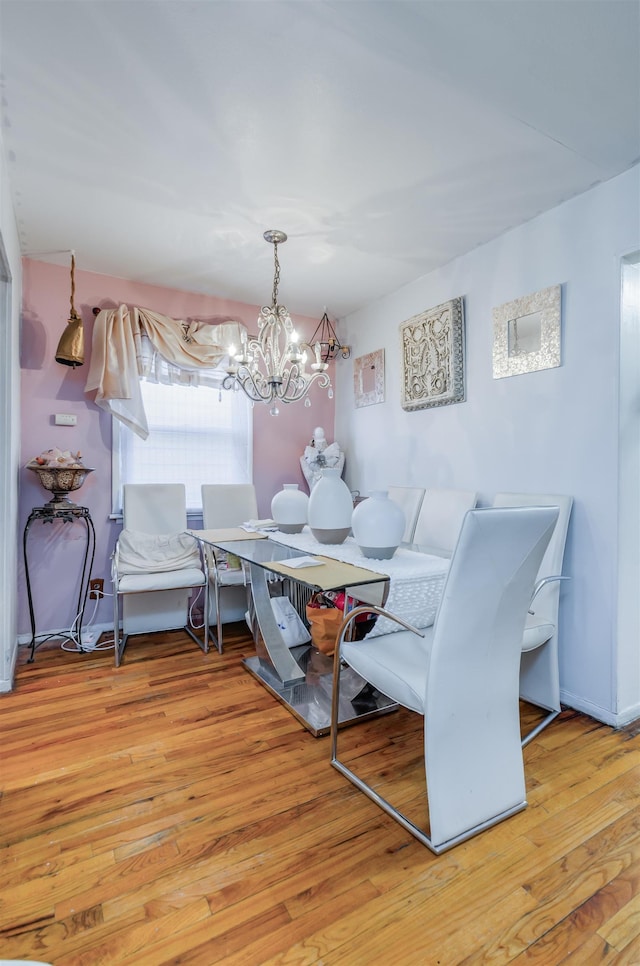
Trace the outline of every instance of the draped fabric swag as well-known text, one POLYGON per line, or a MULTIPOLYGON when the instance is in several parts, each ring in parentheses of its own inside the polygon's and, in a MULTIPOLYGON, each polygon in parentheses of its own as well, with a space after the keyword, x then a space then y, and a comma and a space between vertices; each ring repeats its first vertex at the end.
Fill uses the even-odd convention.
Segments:
POLYGON ((170 384, 219 386, 226 373, 219 368, 230 344, 239 345, 245 326, 238 321, 228 320, 213 324, 196 321, 188 322, 178 321, 143 308, 129 308, 124 304, 115 309, 104 309, 96 316, 93 332, 92 351, 85 392, 96 391, 95 403, 122 422, 144 440, 149 433, 140 387, 140 379, 170 384))

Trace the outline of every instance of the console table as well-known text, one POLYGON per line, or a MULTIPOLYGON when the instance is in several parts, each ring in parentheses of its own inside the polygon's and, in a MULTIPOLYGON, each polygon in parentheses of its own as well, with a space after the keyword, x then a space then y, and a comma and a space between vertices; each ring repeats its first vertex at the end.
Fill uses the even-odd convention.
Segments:
POLYGON ((27 663, 33 662, 37 646, 52 638, 58 638, 74 641, 82 651, 82 621, 90 584, 90 579, 95 553, 95 531, 92 519, 88 508, 61 501, 55 504, 49 503, 32 509, 25 526, 23 537, 23 551, 28 602, 31 630, 30 655, 27 663), (30 577, 28 555, 28 537, 32 524, 36 521, 53 524, 54 521, 61 521, 65 524, 81 521, 85 526, 86 537, 80 582, 77 609, 78 631, 76 636, 63 632, 37 635, 36 630, 36 622, 30 577))

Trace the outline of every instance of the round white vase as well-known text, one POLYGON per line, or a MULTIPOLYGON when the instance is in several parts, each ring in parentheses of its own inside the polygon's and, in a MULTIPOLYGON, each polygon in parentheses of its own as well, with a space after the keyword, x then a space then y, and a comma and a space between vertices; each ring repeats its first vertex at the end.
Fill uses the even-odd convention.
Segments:
POLYGON ((390 559, 402 541, 405 528, 405 516, 403 510, 393 501, 389 499, 387 491, 372 491, 370 497, 359 503, 354 510, 352 520, 353 536, 362 553, 366 557, 380 559, 390 559))
POLYGON ((353 504, 351 494, 346 484, 340 477, 340 470, 336 468, 324 468, 320 479, 313 487, 309 498, 308 513, 308 523, 312 533, 318 542, 325 544, 338 544, 343 542, 350 533, 353 504))
POLYGON ((283 484, 283 489, 275 494, 271 502, 271 514, 280 531, 286 533, 300 533, 307 522, 307 517, 309 498, 303 491, 299 490, 298 484, 283 484))

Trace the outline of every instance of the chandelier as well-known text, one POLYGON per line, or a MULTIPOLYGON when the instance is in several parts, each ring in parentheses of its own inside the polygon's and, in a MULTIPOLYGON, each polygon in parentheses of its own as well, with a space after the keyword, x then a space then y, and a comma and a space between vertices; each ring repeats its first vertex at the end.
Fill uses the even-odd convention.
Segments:
POLYGON ((229 362, 222 385, 224 389, 242 389, 252 402, 271 403, 271 415, 278 415, 278 402, 289 403, 305 398, 305 406, 310 406, 311 402, 307 394, 311 386, 316 382, 320 388, 327 389, 329 398, 333 397, 331 381, 327 373, 328 365, 322 357, 321 340, 312 345, 300 341, 286 307, 278 304, 278 286, 280 279, 280 267, 278 257, 278 245, 287 241, 287 234, 278 230, 269 230, 262 235, 266 241, 274 246, 274 276, 271 306, 262 306, 258 319, 258 334, 255 338, 243 333, 239 350, 234 346, 228 347, 229 362), (308 372, 306 367, 309 356, 314 359, 308 372))

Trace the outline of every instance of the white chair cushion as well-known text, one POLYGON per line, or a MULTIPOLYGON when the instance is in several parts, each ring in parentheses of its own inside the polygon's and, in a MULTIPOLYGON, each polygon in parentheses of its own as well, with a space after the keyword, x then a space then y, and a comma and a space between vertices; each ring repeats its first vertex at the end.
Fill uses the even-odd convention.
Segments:
POLYGON ((123 529, 118 540, 118 574, 135 574, 192 569, 200 566, 200 555, 197 543, 193 537, 185 533, 153 534, 127 529, 123 529))
POLYGON ((525 626, 522 648, 523 651, 529 651, 539 647, 547 641, 554 635, 556 628, 554 624, 538 618, 534 615, 528 615, 525 626))
POLYGON ((434 626, 424 629, 425 637, 420 637, 409 631, 405 630, 381 637, 364 639, 365 647, 360 647, 358 642, 343 642, 341 649, 341 657, 366 680, 375 680, 379 691, 406 707, 423 714, 434 626))
POLYGON ((166 571, 149 574, 127 574, 120 577, 118 583, 118 593, 124 594, 195 587, 205 585, 205 577, 202 569, 191 568, 177 571, 166 571))

